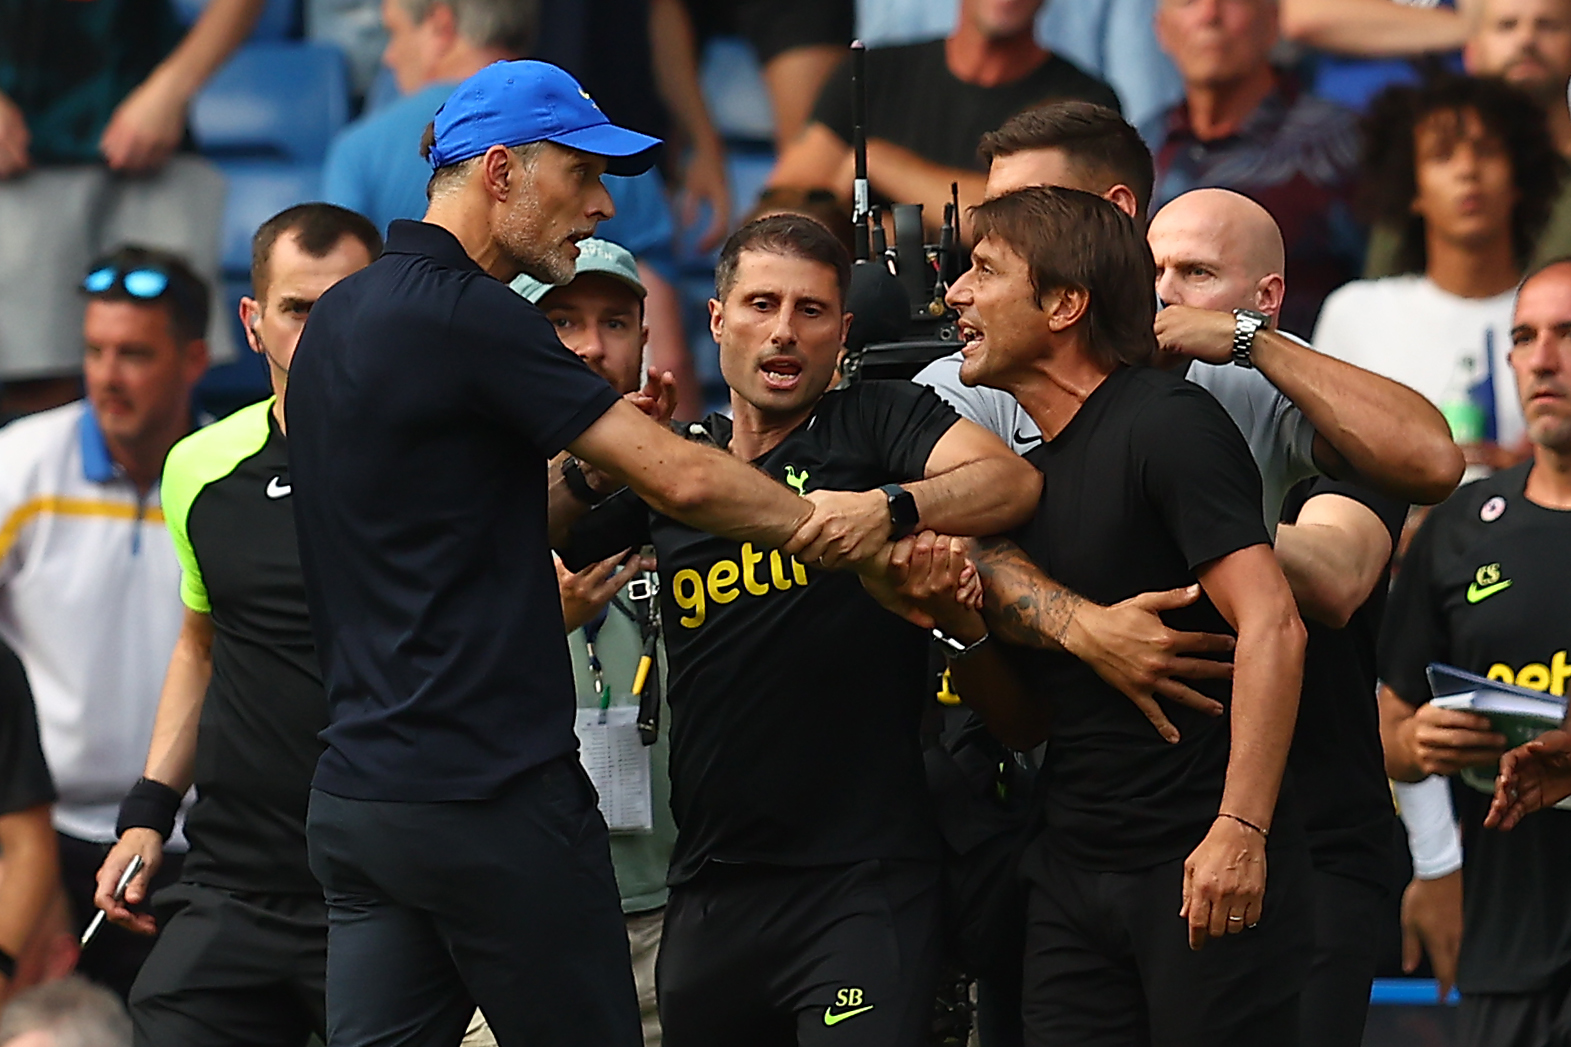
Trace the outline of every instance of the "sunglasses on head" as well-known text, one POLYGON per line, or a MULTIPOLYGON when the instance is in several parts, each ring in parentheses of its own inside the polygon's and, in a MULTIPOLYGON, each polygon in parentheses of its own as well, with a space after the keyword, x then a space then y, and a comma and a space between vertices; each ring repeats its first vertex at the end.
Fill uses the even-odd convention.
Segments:
POLYGON ((168 274, 160 269, 144 266, 122 271, 115 265, 105 265, 90 272, 83 281, 82 286, 85 291, 92 294, 100 294, 108 291, 117 284, 131 297, 145 300, 156 299, 168 289, 170 280, 168 274))

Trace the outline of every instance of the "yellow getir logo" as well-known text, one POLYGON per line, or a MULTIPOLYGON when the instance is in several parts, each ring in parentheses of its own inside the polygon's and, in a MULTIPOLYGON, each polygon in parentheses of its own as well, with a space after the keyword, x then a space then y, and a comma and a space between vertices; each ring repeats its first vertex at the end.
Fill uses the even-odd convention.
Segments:
POLYGON ((1566 682, 1571 676, 1571 666, 1567 659, 1567 650, 1554 652, 1548 663, 1528 663, 1515 670, 1505 663, 1497 663, 1489 667, 1486 675, 1489 679, 1537 691, 1545 691, 1557 697, 1564 697, 1566 693, 1566 682))
POLYGON ((806 586, 809 580, 806 568, 793 557, 783 556, 777 549, 766 553, 756 550, 751 543, 744 543, 740 550, 741 561, 722 559, 712 564, 704 575, 691 568, 679 570, 671 580, 672 596, 677 606, 688 613, 677 619, 681 627, 698 629, 706 620, 709 603, 727 605, 744 593, 756 597, 789 590, 794 586, 806 586), (767 577, 760 569, 767 558, 767 577))

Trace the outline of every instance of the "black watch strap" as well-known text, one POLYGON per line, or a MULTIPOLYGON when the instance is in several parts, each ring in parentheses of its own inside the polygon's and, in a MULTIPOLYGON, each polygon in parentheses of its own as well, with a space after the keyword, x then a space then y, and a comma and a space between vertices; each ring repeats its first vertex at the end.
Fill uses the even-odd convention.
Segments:
POLYGON ((589 506, 596 506, 608 496, 597 491, 590 485, 577 458, 569 454, 563 460, 561 467, 563 479, 572 495, 581 502, 589 506))
POLYGON ((890 514, 891 526, 890 540, 897 541, 913 533, 920 524, 920 513, 913 494, 899 484, 886 484, 879 489, 885 493, 890 514))

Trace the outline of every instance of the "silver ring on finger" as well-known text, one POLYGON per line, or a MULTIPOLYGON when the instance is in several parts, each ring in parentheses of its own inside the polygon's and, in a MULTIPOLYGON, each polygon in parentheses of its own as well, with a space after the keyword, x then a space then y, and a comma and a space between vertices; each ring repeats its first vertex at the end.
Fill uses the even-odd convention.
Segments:
POLYGON ((1244 922, 1244 917, 1235 915, 1230 915, 1225 918, 1230 923, 1240 923, 1244 922))

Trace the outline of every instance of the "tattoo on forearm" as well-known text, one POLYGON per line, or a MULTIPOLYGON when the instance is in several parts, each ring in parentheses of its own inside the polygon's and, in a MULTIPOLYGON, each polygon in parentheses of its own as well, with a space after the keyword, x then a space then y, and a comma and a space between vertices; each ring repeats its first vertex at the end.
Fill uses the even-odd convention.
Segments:
POLYGON ((1015 644, 1040 647, 1061 646, 1084 598, 1051 580, 1013 543, 1003 538, 986 538, 973 543, 973 559, 984 582, 984 615, 989 625, 1002 639, 1015 644))

